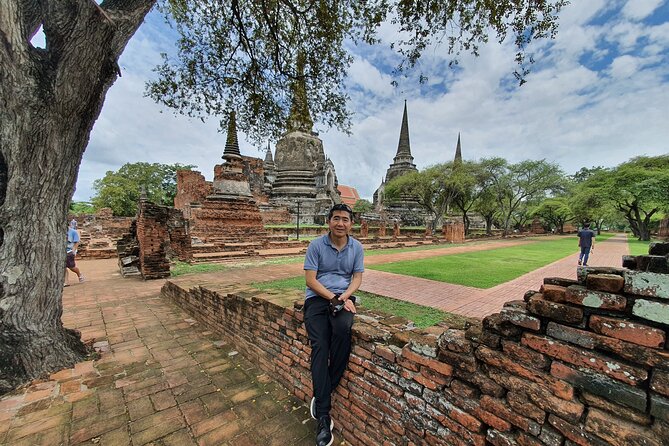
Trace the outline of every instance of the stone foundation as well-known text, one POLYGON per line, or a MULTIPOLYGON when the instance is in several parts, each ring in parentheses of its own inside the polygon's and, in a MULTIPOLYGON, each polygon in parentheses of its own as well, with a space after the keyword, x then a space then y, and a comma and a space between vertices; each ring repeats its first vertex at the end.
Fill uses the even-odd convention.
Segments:
MULTIPOLYGON (((462 331, 439 325, 425 330, 410 330, 402 319, 359 313, 353 328, 354 346, 349 365, 332 404, 337 434, 354 445, 519 445, 523 446, 602 445, 663 445, 669 437, 669 281, 667 275, 616 268, 585 268, 578 269, 578 281, 547 277, 539 291, 526 292, 524 299, 507 303, 503 310, 462 331)), ((239 350, 304 401, 310 400, 309 348, 301 310, 301 293, 276 294, 220 288, 215 291, 200 287, 185 290, 169 280, 161 291, 189 313, 233 342, 239 350)))

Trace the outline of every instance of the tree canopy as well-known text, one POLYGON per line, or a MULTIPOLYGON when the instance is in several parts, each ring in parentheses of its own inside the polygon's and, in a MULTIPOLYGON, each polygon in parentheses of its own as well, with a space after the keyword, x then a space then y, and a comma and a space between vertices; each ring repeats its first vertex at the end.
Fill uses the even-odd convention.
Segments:
POLYGON ((651 220, 660 217, 660 212, 669 212, 669 155, 654 157, 639 156, 614 168, 600 171, 586 179, 582 184, 581 197, 589 198, 595 209, 608 205, 612 206, 624 215, 634 234, 641 240, 649 240, 651 220))
POLYGON ((138 200, 143 189, 148 199, 157 204, 169 206, 173 206, 176 193, 176 170, 189 170, 195 167, 191 165, 182 165, 178 163, 170 165, 157 163, 136 162, 138 163, 125 163, 118 171, 107 171, 103 178, 95 180, 94 187, 96 194, 91 201, 97 209, 105 207, 111 208, 115 216, 132 216, 136 214, 138 200))
POLYGON ((389 21, 398 31, 396 42, 387 42, 400 56, 394 74, 400 74, 415 66, 426 49, 435 44, 443 44, 455 62, 462 51, 478 55, 481 46, 492 36, 501 43, 511 34, 517 49, 518 68, 514 73, 522 84, 527 73, 530 60, 525 57, 525 51, 531 40, 554 37, 557 29, 557 14, 567 2, 563 0, 541 1, 526 0, 510 1, 464 0, 436 1, 371 0, 362 2, 355 0, 292 0, 270 1, 167 0, 163 9, 180 34, 177 55, 163 55, 163 62, 156 70, 160 79, 149 82, 147 90, 150 97, 182 114, 194 117, 218 116, 223 129, 228 110, 236 109, 239 128, 256 141, 276 137, 284 132, 290 109, 290 86, 297 81, 303 82, 307 92, 308 104, 315 121, 346 131, 350 125, 344 81, 352 59, 349 49, 351 45, 380 43, 376 33, 381 24, 389 21), (298 56, 303 58, 303 66, 298 70, 298 56))

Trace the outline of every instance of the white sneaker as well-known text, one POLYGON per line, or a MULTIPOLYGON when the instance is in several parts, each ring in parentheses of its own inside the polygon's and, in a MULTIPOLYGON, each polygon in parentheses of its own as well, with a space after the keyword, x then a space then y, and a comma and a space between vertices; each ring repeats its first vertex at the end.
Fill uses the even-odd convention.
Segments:
POLYGON ((79 283, 81 283, 85 282, 85 279, 83 275, 81 276, 80 276, 78 280, 79 280, 79 283))
POLYGON ((310 414, 313 419, 317 419, 316 416, 316 401, 315 397, 312 397, 310 404, 310 414))

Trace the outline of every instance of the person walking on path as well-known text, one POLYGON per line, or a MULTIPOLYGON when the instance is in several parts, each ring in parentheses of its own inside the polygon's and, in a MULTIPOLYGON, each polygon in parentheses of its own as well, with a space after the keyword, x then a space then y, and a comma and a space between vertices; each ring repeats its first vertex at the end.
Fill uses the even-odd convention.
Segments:
POLYGON ((592 250, 594 250, 595 232, 590 229, 590 223, 585 223, 583 229, 579 230, 578 233, 580 251, 578 263, 579 267, 580 265, 587 266, 589 255, 592 250))
POLYGON ((330 416, 332 392, 336 389, 347 366, 351 348, 351 329, 356 311, 353 293, 357 291, 362 282, 364 254, 362 246, 359 241, 348 235, 353 223, 353 211, 347 204, 336 204, 329 212, 328 219, 329 233, 312 240, 307 250, 304 265, 306 284, 304 311, 304 320, 311 347, 311 367, 313 394, 310 406, 311 417, 318 420, 316 441, 318 446, 330 446, 333 441, 332 429, 334 425, 330 416))
MULTIPOLYGON (((67 235, 66 262, 66 268, 65 273, 67 278, 67 269, 73 271, 77 276, 80 283, 85 281, 85 279, 76 265, 75 258, 80 240, 79 234, 77 230, 77 221, 73 219, 69 224, 67 235)), ((64 286, 69 286, 66 279, 64 286)))

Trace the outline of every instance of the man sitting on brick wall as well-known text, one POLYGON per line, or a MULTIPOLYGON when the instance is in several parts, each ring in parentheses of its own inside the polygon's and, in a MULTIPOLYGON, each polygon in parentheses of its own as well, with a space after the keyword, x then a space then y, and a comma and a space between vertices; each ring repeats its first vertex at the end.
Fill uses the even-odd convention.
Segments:
POLYGON ((330 211, 328 217, 329 233, 315 239, 310 244, 306 254, 304 266, 307 289, 304 307, 304 320, 311 346, 311 371, 314 396, 311 401, 310 409, 312 417, 318 420, 317 446, 330 446, 333 441, 332 429, 333 423, 329 414, 331 407, 331 394, 336 388, 347 366, 351 347, 351 329, 353 322, 353 316, 356 311, 354 292, 358 290, 362 280, 364 254, 361 243, 348 235, 353 223, 353 211, 347 204, 336 204, 330 211))

